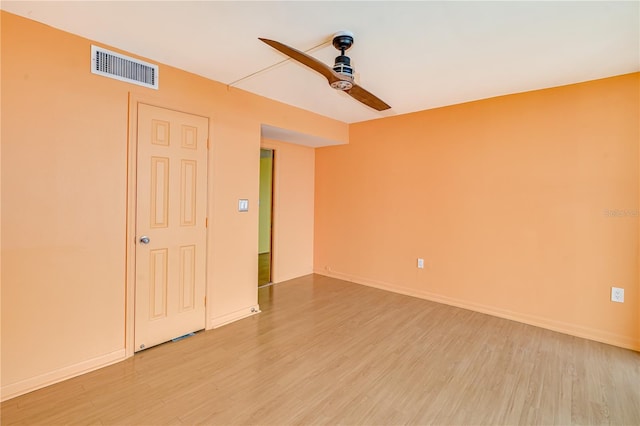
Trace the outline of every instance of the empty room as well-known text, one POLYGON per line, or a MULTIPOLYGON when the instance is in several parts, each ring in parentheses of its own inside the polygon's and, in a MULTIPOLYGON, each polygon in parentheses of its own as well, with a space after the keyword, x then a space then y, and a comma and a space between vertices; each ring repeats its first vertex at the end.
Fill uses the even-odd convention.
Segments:
POLYGON ((104 425, 287 425, 291 424, 418 425, 640 425, 640 1, 503 2, 465 1, 2 1, 0 13, 0 285, 0 424, 5 425, 99 424, 104 425))

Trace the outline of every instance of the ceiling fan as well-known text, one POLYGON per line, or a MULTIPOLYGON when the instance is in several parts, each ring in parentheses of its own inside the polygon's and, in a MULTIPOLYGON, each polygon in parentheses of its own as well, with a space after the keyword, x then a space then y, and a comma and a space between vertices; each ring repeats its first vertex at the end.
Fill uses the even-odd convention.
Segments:
POLYGON ((334 35, 332 42, 333 46, 340 51, 340 55, 336 57, 334 66, 330 67, 322 62, 307 54, 277 41, 261 38, 258 39, 284 54, 324 76, 328 81, 332 88, 343 91, 360 102, 376 110, 381 111, 392 108, 383 101, 354 82, 353 71, 349 57, 345 55, 345 51, 349 49, 353 44, 354 40, 352 33, 347 31, 340 31, 334 35))

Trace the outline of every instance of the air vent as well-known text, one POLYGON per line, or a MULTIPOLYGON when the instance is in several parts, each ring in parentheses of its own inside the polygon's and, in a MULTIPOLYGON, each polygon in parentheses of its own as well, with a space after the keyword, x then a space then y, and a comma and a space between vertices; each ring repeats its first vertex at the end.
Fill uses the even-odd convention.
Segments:
POLYGON ((92 73, 158 90, 158 66, 132 58, 92 45, 91 48, 91 69, 92 73))

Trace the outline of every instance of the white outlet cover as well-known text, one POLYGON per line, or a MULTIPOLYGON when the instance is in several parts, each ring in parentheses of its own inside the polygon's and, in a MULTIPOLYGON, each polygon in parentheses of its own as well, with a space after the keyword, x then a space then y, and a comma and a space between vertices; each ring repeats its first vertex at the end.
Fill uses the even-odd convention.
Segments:
POLYGON ((611 290, 611 301, 613 302, 624 303, 624 289, 622 288, 612 287, 611 290))
POLYGON ((417 261, 417 267, 420 269, 424 269, 424 259, 420 258, 418 258, 417 261))

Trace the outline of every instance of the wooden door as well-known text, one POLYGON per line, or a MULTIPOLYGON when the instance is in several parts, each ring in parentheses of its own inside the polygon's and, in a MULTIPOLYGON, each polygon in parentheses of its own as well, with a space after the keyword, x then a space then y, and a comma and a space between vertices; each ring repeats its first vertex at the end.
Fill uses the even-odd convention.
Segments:
POLYGON ((156 345, 205 327, 206 251, 207 162, 208 118, 152 106, 140 103, 138 107, 137 124, 137 176, 135 282, 135 351, 156 345))

